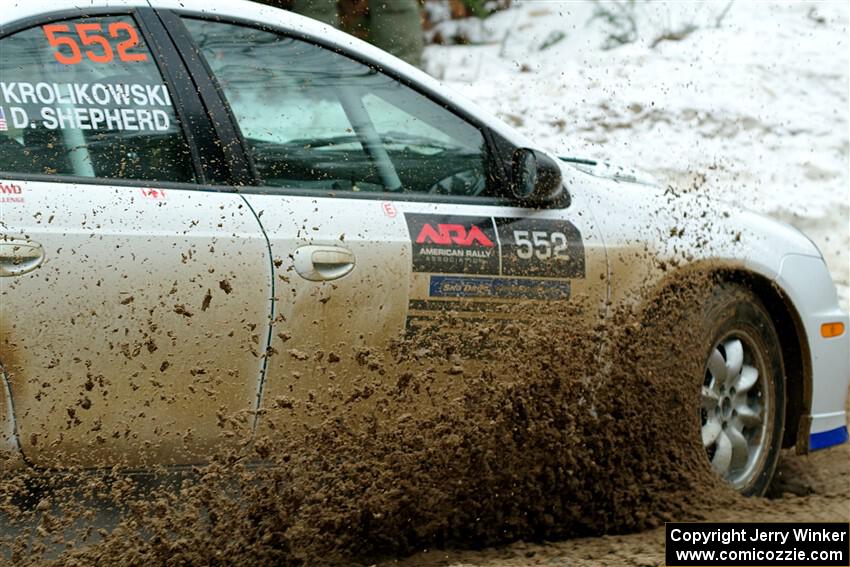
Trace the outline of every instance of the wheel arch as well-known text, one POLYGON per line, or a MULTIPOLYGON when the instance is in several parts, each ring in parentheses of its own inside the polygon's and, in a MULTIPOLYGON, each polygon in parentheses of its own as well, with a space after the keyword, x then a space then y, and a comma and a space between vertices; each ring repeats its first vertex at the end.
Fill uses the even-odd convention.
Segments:
POLYGON ((796 446, 798 453, 808 453, 808 438, 811 416, 813 377, 811 353, 808 344, 808 338, 801 318, 789 295, 769 276, 741 263, 721 263, 715 262, 696 262, 664 278, 656 288, 655 298, 676 288, 678 279, 683 273, 700 274, 716 282, 740 285, 752 291, 759 299, 767 310, 779 338, 786 383, 785 428, 782 443, 783 448, 796 446))
MULTIPOLYGON (((805 418, 810 412, 812 397, 812 372, 811 357, 806 332, 801 318, 791 299, 775 282, 761 274, 742 268, 722 268, 715 271, 718 280, 745 286, 755 293, 769 313, 780 341, 786 385, 785 429, 782 446, 788 448, 797 444, 801 430, 804 437, 809 434, 805 418)), ((801 449, 806 453, 807 442, 801 449)))
POLYGON ((812 369, 811 356, 806 332, 801 317, 787 293, 769 277, 740 264, 720 265, 698 265, 690 266, 689 271, 701 272, 717 282, 741 285, 751 290, 763 304, 770 316, 779 338, 786 383, 785 429, 781 447, 788 448, 797 445, 798 452, 808 453, 808 423, 812 401, 812 369))

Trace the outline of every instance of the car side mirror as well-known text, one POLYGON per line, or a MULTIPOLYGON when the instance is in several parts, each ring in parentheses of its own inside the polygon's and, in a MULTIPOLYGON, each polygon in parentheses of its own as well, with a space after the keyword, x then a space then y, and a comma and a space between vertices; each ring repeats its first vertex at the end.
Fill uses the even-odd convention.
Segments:
POLYGON ((514 151, 512 168, 513 178, 512 191, 515 198, 525 203, 536 204, 552 203, 563 195, 564 190, 560 166, 557 162, 542 152, 526 148, 521 148, 514 151))

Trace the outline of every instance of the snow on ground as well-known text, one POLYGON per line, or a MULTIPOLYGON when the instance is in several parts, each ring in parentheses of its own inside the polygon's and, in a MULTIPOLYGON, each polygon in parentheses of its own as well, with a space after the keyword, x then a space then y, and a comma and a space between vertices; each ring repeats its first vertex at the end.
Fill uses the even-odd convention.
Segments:
POLYGON ((726 2, 655 2, 642 5, 638 15, 639 42, 607 50, 602 47, 607 35, 604 21, 592 20, 595 5, 590 1, 521 0, 484 21, 444 22, 441 26, 461 26, 476 45, 427 47, 425 69, 559 154, 609 160, 649 171, 665 184, 702 191, 790 223, 807 233, 822 250, 838 286, 843 306, 847 309, 850 278, 850 143, 848 139, 848 3, 734 2, 718 26, 715 21, 726 2), (665 29, 677 29, 691 21, 700 27, 683 39, 650 45, 665 29))

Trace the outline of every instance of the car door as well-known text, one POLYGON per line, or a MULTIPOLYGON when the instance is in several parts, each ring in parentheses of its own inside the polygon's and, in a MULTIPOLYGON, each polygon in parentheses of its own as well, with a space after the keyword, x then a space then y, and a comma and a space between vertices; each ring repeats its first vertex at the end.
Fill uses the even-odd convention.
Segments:
POLYGON ((251 434, 270 308, 270 260, 267 244, 256 216, 238 194, 215 188, 227 175, 211 165, 216 159, 211 129, 182 67, 151 10, 104 13, 87 9, 86 16, 49 20, 6 31, 0 40, 0 188, 0 304, 0 355, 16 439, 26 461, 37 466, 141 466, 195 463, 242 440, 226 424, 251 434))
POLYGON ((324 415, 344 405, 342 401, 369 397, 369 377, 384 370, 390 344, 397 338, 423 336, 428 322, 449 311, 472 320, 495 316, 498 305, 522 300, 573 301, 586 297, 594 317, 607 299, 606 254, 588 208, 575 198, 571 205, 542 210, 519 207, 504 197, 505 172, 488 130, 376 68, 339 52, 280 32, 186 14, 181 20, 165 16, 172 34, 191 38, 232 115, 258 183, 240 189, 259 214, 270 243, 275 266, 275 316, 261 404, 260 432, 292 429, 292 423, 274 423, 270 408, 291 408, 300 419, 324 415))

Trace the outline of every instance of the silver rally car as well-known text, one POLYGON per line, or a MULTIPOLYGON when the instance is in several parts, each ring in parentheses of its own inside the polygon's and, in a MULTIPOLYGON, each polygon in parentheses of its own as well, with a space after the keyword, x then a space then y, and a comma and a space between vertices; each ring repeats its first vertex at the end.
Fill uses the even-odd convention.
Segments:
POLYGON ((264 354, 382 345, 445 307, 519 298, 584 302, 596 315, 648 300, 679 267, 700 268, 730 282, 705 312, 712 332, 704 341, 705 367, 701 397, 676 418, 699 420, 703 445, 713 468, 744 494, 764 492, 783 446, 803 453, 848 441, 846 407, 850 370, 848 316, 838 306, 835 288, 817 246, 797 230, 754 214, 694 196, 675 196, 587 162, 558 160, 512 129, 414 68, 348 35, 287 12, 236 0, 31 0, 8 0, 0 11, 0 453, 12 467, 100 466, 115 461, 134 467, 193 464, 223 443, 216 426, 222 415, 250 412, 255 435, 266 428, 264 411, 281 395, 298 397, 329 386, 307 368, 296 386, 290 378, 301 357, 264 354))

